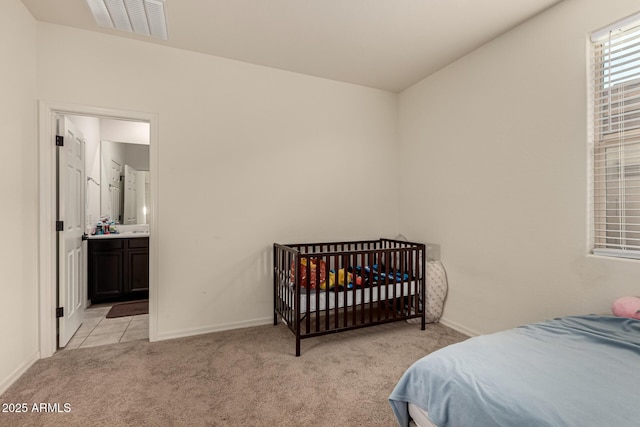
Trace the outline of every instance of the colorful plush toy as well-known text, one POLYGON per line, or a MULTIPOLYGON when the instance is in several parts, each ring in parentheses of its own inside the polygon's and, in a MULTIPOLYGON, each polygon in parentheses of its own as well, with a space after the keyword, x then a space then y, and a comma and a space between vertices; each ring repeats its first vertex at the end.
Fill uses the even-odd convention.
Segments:
POLYGON ((640 297, 627 296, 619 298, 613 302, 611 310, 615 316, 622 317, 627 317, 640 320, 640 297))
MULTIPOLYGON (((324 290, 326 286, 326 264, 324 260, 320 259, 319 261, 315 258, 310 258, 310 266, 309 271, 311 277, 307 278, 307 258, 301 257, 300 262, 299 271, 302 288, 307 288, 307 284, 309 283, 309 288, 313 290, 316 289, 316 277, 319 276, 319 287, 324 290), (319 263, 319 271, 317 274, 318 265, 319 263)), ((290 273, 290 280, 295 283, 295 265, 293 261, 292 262, 290 273)))
MULTIPOLYGON (((341 286, 345 286, 345 269, 343 268, 338 270, 338 277, 337 284, 341 286)), ((329 278, 330 288, 333 288, 336 282, 335 273, 332 269, 329 274, 329 278)), ((353 274, 348 272, 347 273, 347 279, 349 284, 351 284, 353 280, 353 274)))

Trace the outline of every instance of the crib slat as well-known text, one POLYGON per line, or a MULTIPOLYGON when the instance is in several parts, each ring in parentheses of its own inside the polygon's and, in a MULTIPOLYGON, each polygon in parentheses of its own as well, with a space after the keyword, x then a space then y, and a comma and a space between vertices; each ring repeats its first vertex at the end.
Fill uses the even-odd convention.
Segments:
POLYGON ((357 272, 355 267, 357 266, 357 255, 351 254, 350 257, 349 265, 351 272, 351 277, 352 283, 350 291, 353 297, 352 307, 353 305, 352 314, 352 324, 355 325, 357 324, 357 315, 358 311, 357 296, 357 272))
POLYGON ((346 254, 348 250, 348 244, 343 245, 343 250, 341 258, 341 265, 340 267, 343 271, 343 281, 342 285, 343 301, 342 313, 343 323, 343 327, 347 327, 349 322, 348 319, 348 288, 347 284, 348 278, 347 267, 348 263, 348 259, 346 254))
MULTIPOLYGON (((306 288, 304 292, 306 292, 306 300, 305 323, 305 332, 308 334, 310 331, 311 304, 310 306, 311 299, 311 260, 309 256, 306 256, 306 267, 305 265, 306 273, 306 288)), ((308 247, 307 252, 308 254, 308 247)))
POLYGON ((369 288, 369 323, 373 323, 373 300, 374 302, 373 295, 373 276, 372 267, 374 263, 374 256, 373 252, 369 252, 368 257, 368 261, 367 266, 369 271, 367 272, 369 288))
MULTIPOLYGON (((323 270, 322 265, 322 261, 325 259, 321 256, 316 256, 316 279, 315 302, 315 317, 314 321, 315 325, 315 331, 318 332, 320 331, 320 317, 321 313, 320 304, 322 297, 323 292, 326 294, 326 285, 328 285, 327 277, 328 273, 325 266, 324 270, 325 280, 325 290, 322 289, 322 274, 323 270)), ((322 251, 320 246, 317 250, 322 251)))

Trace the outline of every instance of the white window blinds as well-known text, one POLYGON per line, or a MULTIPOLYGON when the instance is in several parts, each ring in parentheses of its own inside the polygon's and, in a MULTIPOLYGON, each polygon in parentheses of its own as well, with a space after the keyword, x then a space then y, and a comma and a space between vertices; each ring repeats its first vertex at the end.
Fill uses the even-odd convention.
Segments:
POLYGON ((593 111, 594 115, 593 142, 593 192, 592 196, 593 222, 593 252, 596 254, 640 259, 640 17, 635 20, 626 20, 608 30, 598 32, 592 36, 593 111))

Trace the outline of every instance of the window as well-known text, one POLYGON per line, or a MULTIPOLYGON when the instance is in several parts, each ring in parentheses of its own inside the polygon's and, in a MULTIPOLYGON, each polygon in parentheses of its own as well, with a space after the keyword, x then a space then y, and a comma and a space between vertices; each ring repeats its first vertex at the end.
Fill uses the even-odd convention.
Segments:
POLYGON ((608 28, 592 35, 592 79, 593 137, 592 141, 593 192, 591 196, 593 221, 593 254, 640 259, 640 14, 608 28))

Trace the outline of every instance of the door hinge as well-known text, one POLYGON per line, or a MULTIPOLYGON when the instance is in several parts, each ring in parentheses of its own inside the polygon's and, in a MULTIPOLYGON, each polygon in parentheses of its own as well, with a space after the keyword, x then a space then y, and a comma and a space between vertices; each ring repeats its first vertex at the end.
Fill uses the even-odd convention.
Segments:
POLYGON ((64 222, 62 221, 56 221, 56 231, 63 231, 64 229, 64 222))
POLYGON ((60 147, 64 146, 64 137, 59 135, 56 135, 55 140, 56 146, 60 147))
POLYGON ((57 307, 56 310, 56 318, 60 318, 64 317, 64 307, 57 307))

